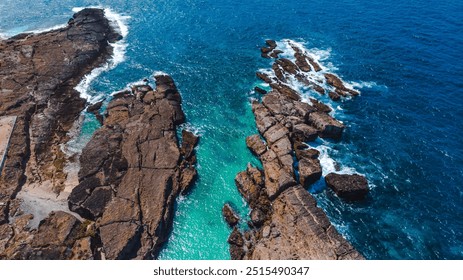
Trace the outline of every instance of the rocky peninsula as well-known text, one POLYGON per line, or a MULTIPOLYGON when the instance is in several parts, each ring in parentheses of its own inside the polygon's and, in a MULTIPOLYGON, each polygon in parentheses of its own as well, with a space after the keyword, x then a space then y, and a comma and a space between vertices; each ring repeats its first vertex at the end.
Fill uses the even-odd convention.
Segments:
MULTIPOLYGON (((181 107, 181 97, 172 79, 166 75, 156 76, 156 89, 146 85, 134 86, 131 90, 118 93, 107 106, 106 113, 98 118, 103 125, 94 135, 82 152, 80 159, 69 157, 62 148, 70 139, 69 133, 87 105, 75 88, 85 75, 108 60, 114 51, 110 44, 122 39, 101 9, 84 9, 73 16, 66 27, 38 34, 21 34, 0 42, 0 117, 16 117, 0 177, 0 259, 154 259, 162 243, 166 240, 171 228, 174 203, 178 193, 186 193, 196 176, 194 147, 199 139, 191 133, 183 130, 181 147, 176 133, 178 126, 186 120, 181 107), (65 168, 74 160, 80 168, 74 176, 65 168)), ((91 106, 99 115, 99 107, 91 106)))
MULTIPOLYGON (((304 102, 300 93, 289 85, 288 81, 296 80, 321 95, 328 94, 331 99, 336 101, 348 96, 357 96, 359 92, 349 87, 335 74, 324 71, 322 66, 310 55, 296 45, 289 43, 294 52, 293 58, 278 58, 283 51, 278 50, 276 41, 268 40, 267 46, 261 49, 262 57, 273 59, 272 72, 258 72, 257 76, 269 85, 270 91, 259 88, 255 91, 264 94, 261 102, 254 100, 251 104, 259 134, 246 137, 247 147, 262 161, 263 171, 248 164, 247 169, 237 175, 235 181, 239 191, 250 206, 249 229, 242 232, 235 226, 228 240, 232 259, 363 259, 362 255, 335 229, 322 209, 318 207, 315 198, 305 189, 322 177, 322 168, 318 158, 319 152, 307 145, 318 137, 337 140, 341 140, 345 125, 330 115, 331 108, 314 98, 304 102)), ((365 178, 359 175, 345 175, 329 174, 326 179, 330 182, 330 186, 338 185, 335 190, 345 198, 360 199, 367 194, 368 188, 365 178)), ((227 210, 225 220, 229 221, 233 211, 227 210)))

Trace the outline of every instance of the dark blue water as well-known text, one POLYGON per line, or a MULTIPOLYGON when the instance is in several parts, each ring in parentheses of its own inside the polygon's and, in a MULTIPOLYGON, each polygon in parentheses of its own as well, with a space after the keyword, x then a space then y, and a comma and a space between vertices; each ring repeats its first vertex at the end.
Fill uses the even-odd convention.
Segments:
MULTIPOLYGON (((267 39, 292 39, 304 43, 308 49, 316 48, 330 54, 324 60, 345 80, 361 87, 362 95, 352 100, 344 101, 336 114, 348 127, 342 143, 326 143, 330 158, 367 176, 373 186, 369 200, 359 204, 344 204, 327 191, 317 192, 316 197, 337 227, 368 259, 463 259, 463 125, 463 1, 342 0, 338 1, 188 1, 131 1, 127 0, 109 1, 50 0, 46 1, 4 0, 0 4, 0 33, 11 35, 24 31, 45 28, 67 22, 73 7, 101 5, 121 14, 129 15, 126 60, 114 69, 99 76, 88 89, 91 95, 108 95, 132 82, 150 76, 155 71, 161 70, 172 75, 181 91, 189 124, 202 135, 198 155, 200 179, 189 196, 179 199, 172 237, 161 254, 163 259, 228 259, 226 240, 229 230, 220 217, 220 209, 225 201, 232 201, 244 216, 247 210, 234 185, 233 178, 250 161, 256 162, 244 145, 244 137, 256 131, 248 102, 251 90, 258 81, 253 74, 257 69, 269 67, 269 61, 260 58, 258 47, 267 39)), ((83 134, 88 136, 95 129, 90 119, 83 134)))

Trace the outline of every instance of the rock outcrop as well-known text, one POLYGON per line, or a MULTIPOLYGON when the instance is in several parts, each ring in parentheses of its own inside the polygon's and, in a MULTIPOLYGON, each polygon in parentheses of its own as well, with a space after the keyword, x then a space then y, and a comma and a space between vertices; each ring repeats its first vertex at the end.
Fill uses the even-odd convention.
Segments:
POLYGON ((60 147, 69 140, 68 133, 87 103, 74 88, 92 69, 104 63, 112 54, 113 49, 110 44, 120 39, 120 36, 113 28, 101 9, 84 9, 73 16, 66 27, 39 34, 21 34, 0 42, 0 116, 17 116, 17 121, 11 136, 9 149, 0 178, 0 258, 33 258, 38 259, 61 258, 94 258, 91 249, 72 254, 74 244, 79 243, 80 248, 89 248, 89 239, 82 239, 74 233, 81 223, 71 215, 59 211, 51 214, 35 230, 28 227, 32 216, 19 209, 22 201, 17 198, 18 193, 32 185, 49 186, 45 192, 50 197, 55 197, 63 191, 67 177, 65 166, 68 159, 60 147), (69 224, 66 229, 61 227, 69 224))
MULTIPOLYGON (((308 148, 304 142, 314 141, 318 137, 341 139, 344 125, 329 115, 331 108, 315 99, 310 100, 311 104, 301 101, 300 94, 285 82, 294 79, 302 81, 319 93, 324 94, 324 89, 318 84, 305 78, 302 72, 320 72, 324 69, 307 54, 293 45, 295 52, 295 61, 283 58, 277 59, 271 68, 275 75, 260 73, 256 74, 273 89, 262 97, 262 102, 252 101, 252 109, 260 135, 253 135, 246 138, 247 147, 262 161, 263 171, 249 165, 246 171, 240 172, 234 179, 238 189, 251 208, 249 225, 251 229, 242 233, 235 227, 228 241, 230 245, 230 254, 233 259, 362 259, 362 255, 354 249, 352 245, 337 232, 322 209, 318 207, 315 198, 305 189, 322 177, 322 171, 317 150, 308 148)), ((348 89, 336 83, 332 79, 323 83, 328 87, 332 83, 340 89, 349 93, 348 89)), ((277 50, 275 45, 271 51, 277 50)))
POLYGON ((363 199, 367 195, 369 191, 368 182, 364 176, 357 174, 343 174, 329 173, 325 178, 326 185, 334 191, 338 196, 347 200, 355 201, 363 199))
POLYGON ((196 176, 195 164, 196 160, 194 148, 199 140, 193 133, 182 131, 182 144, 179 146, 176 132, 177 126, 183 123, 185 119, 181 106, 181 97, 172 79, 166 75, 157 75, 156 80, 156 90, 146 85, 132 87, 132 91, 121 92, 108 104, 104 124, 94 135, 83 151, 80 160, 79 185, 74 188, 69 198, 69 208, 88 220, 95 221, 96 231, 101 243, 101 251, 107 259, 155 259, 161 246, 167 239, 170 232, 173 216, 175 199, 182 192, 186 192, 196 176))
POLYGON ((236 213, 230 204, 226 203, 223 207, 222 210, 222 214, 225 220, 229 226, 233 227, 238 224, 238 223, 240 220, 239 216, 236 213))

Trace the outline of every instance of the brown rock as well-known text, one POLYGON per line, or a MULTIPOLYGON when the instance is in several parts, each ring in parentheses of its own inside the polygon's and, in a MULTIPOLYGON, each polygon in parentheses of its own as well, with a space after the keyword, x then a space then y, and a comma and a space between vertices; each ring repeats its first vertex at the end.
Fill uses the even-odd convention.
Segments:
POLYGON ((259 72, 258 73, 257 71, 256 76, 262 80, 266 83, 271 84, 273 81, 267 74, 259 72))
POLYGON ((227 223, 230 227, 234 227, 240 220, 239 216, 236 213, 233 209, 230 204, 227 203, 223 206, 222 211, 222 215, 227 223))
POLYGON ((247 259, 260 260, 280 260, 303 259, 315 259, 319 260, 328 259, 363 259, 362 255, 357 252, 336 230, 331 224, 324 212, 318 207, 315 199, 305 190, 300 186, 295 186, 283 192, 273 203, 273 210, 270 218, 272 227, 267 229, 266 234, 262 234, 254 243, 248 252, 247 259))
POLYGON ((260 137, 260 135, 256 134, 254 135, 248 136, 246 139, 246 144, 249 149, 256 155, 258 156, 262 155, 266 150, 267 152, 267 147, 266 145, 260 137))
POLYGON ((311 103, 312 101, 312 106, 316 108, 319 112, 330 113, 332 110, 329 106, 321 102, 316 99, 310 98, 311 103))
POLYGON ((306 142, 310 142, 315 140, 318 136, 318 130, 313 127, 303 123, 299 124, 298 124, 293 127, 292 136, 293 141, 306 142))
POLYGON ((306 188, 320 179, 322 175, 322 169, 320 163, 318 159, 306 158, 302 158, 299 162, 299 170, 300 182, 302 186, 306 188))
MULTIPOLYGON (((67 157, 61 150, 60 146, 68 141, 68 133, 84 108, 86 103, 74 88, 80 80, 94 68, 104 63, 112 53, 111 44, 121 37, 113 29, 104 15, 104 11, 99 9, 84 9, 74 15, 66 27, 40 34, 22 34, 0 42, 0 65, 0 115, 13 116, 18 117, 10 142, 10 146, 0 179, 0 202, 8 206, 13 198, 21 189, 27 188, 30 183, 50 182, 54 192, 59 193, 64 187, 63 183, 67 175, 64 169, 67 157)), ((8 222, 9 207, 5 207, 0 213, 0 224, 8 222)))
POLYGON ((325 177, 325 181, 328 187, 329 187, 340 197, 351 201, 364 199, 364 197, 368 194, 369 190, 368 186, 368 182, 365 177, 358 174, 354 174, 350 175, 346 174, 342 174, 330 173, 325 177))
POLYGON ((338 93, 332 91, 329 93, 329 97, 334 101, 339 101, 341 97, 338 93))
POLYGON ((230 245, 230 251, 231 259, 234 260, 242 259, 245 253, 243 246, 244 246, 244 240, 241 232, 235 227, 229 237, 228 242, 230 245))
POLYGON ((318 129, 320 137, 326 138, 339 139, 342 137, 342 133, 344 129, 344 125, 332 117, 325 113, 319 112, 314 112, 309 115, 309 123, 318 129))
POLYGON ((256 86, 254 89, 254 91, 263 95, 267 94, 267 91, 261 88, 256 86))
POLYGON ((277 45, 276 41, 272 40, 267 40, 265 41, 266 43, 270 48, 274 49, 278 46, 277 45))

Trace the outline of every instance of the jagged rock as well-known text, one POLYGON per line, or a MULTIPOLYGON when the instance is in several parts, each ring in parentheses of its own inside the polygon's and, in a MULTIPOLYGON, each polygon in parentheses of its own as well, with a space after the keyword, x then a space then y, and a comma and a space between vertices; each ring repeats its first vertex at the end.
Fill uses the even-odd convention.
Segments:
POLYGON ((259 156, 263 154, 263 153, 267 151, 267 147, 258 134, 253 135, 249 136, 246 139, 246 144, 249 149, 256 155, 259 156))
POLYGON ((243 255, 244 256, 245 252, 243 248, 244 244, 244 241, 242 233, 235 227, 229 237, 228 242, 230 245, 230 251, 231 259, 234 260, 242 259, 243 255))
POLYGON ((332 91, 329 93, 329 97, 334 101, 339 101, 341 97, 338 93, 332 91))
POLYGON ((69 198, 69 204, 71 209, 96 221, 96 229, 99 233, 103 252, 107 259, 150 259, 156 257, 160 247, 167 239, 171 227, 175 199, 179 193, 186 193, 197 175, 195 164, 194 148, 199 139, 192 132, 182 131, 182 146, 179 148, 175 127, 186 119, 181 109, 181 97, 172 79, 166 75, 155 76, 156 90, 146 85, 132 87, 133 93, 125 92, 117 95, 107 106, 107 116, 104 122, 104 126, 97 131, 84 149, 81 156, 81 169, 79 173, 79 184, 72 192, 69 198))
MULTIPOLYGON (((301 101, 298 93, 286 85, 276 82, 269 85, 274 89, 262 98, 262 104, 253 100, 252 107, 258 130, 264 137, 268 146, 266 151, 262 148, 256 153, 262 162, 264 174, 263 183, 256 184, 251 175, 255 173, 261 182, 263 174, 259 171, 251 172, 249 170, 239 173, 235 179, 239 190, 251 207, 250 220, 249 224, 251 228, 244 236, 235 228, 229 238, 230 250, 233 259, 285 259, 364 259, 361 255, 341 236, 331 224, 326 215, 317 205, 315 200, 295 179, 293 154, 298 159, 299 181, 306 187, 320 179, 322 171, 318 157, 320 152, 310 148, 302 142, 314 140, 317 136, 340 138, 344 127, 342 124, 327 114, 330 108, 316 100, 312 100, 313 107, 301 101)), ((296 64, 288 60, 280 59, 271 66, 277 78, 283 81, 292 76, 312 87, 317 84, 305 78, 301 71, 321 71, 322 67, 296 47, 292 46, 296 53, 296 64)), ((254 135, 254 142, 260 141, 259 135, 254 135)), ((320 87, 320 93, 324 94, 324 89, 320 87)))
POLYGON ((184 157, 184 158, 188 159, 194 154, 194 150, 200 138, 190 131, 182 130, 182 139, 181 152, 184 157))
POLYGON ((272 51, 269 55, 271 57, 276 59, 277 57, 278 59, 278 55, 285 52, 276 49, 272 51))
POLYGON ((302 186, 306 188, 320 179, 322 175, 322 169, 320 163, 318 159, 306 158, 302 158, 299 162, 299 168, 300 182, 302 186))
POLYGON ((191 167, 183 168, 182 170, 180 178, 180 183, 181 195, 185 195, 189 192, 190 188, 197 177, 198 176, 196 168, 189 166, 191 167))
POLYGON ((342 133, 344 129, 344 125, 332 117, 325 113, 319 112, 313 112, 308 116, 309 123, 319 130, 320 137, 326 138, 339 139, 342 137, 342 133))
POLYGON ((318 158, 319 154, 319 151, 315 149, 307 149, 308 147, 307 145, 301 142, 296 142, 293 146, 296 156, 297 159, 300 160, 304 158, 310 159, 314 159, 318 158))
POLYGON ((332 110, 329 106, 315 99, 311 98, 310 101, 312 102, 312 106, 316 108, 319 112, 330 113, 332 110))
POLYGON ((275 49, 277 46, 277 44, 275 40, 267 40, 265 41, 268 46, 273 49, 275 49))
POLYGON ((225 220, 229 226, 234 227, 240 220, 239 216, 236 213, 233 209, 230 204, 226 203, 223 207, 222 210, 222 214, 225 220))
POLYGON ((96 112, 100 110, 103 104, 103 101, 99 101, 99 102, 92 104, 91 105, 87 107, 87 112, 91 112, 92 113, 96 112))
POLYGON ((251 222, 254 227, 259 227, 264 223, 265 219, 266 218, 264 213, 261 209, 257 208, 252 210, 250 216, 251 222))
POLYGON ((267 91, 261 88, 256 86, 254 89, 254 91, 263 95, 267 94, 267 91))
POLYGON ((293 127, 292 135, 292 139, 296 141, 305 142, 310 142, 315 140, 318 136, 318 130, 313 127, 303 123, 299 124, 298 124, 293 127))
POLYGON ((243 172, 238 173, 236 177, 235 178, 235 183, 238 189, 238 190, 247 202, 252 205, 258 198, 260 194, 261 188, 261 186, 256 183, 247 171, 243 171, 243 172))
POLYGON ((340 95, 344 96, 348 94, 353 95, 359 95, 359 93, 358 91, 347 88, 343 82, 339 77, 334 74, 330 73, 325 73, 324 75, 326 79, 327 83, 336 88, 336 93, 340 94, 340 95))
POLYGON ((270 83, 270 86, 275 90, 288 97, 293 100, 299 101, 300 99, 299 93, 288 86, 284 84, 280 83, 270 83))
MULTIPOLYGON (((122 38, 112 27, 101 9, 83 9, 71 18, 66 27, 38 34, 21 34, 0 42, 0 64, 9 66, 0 68, 0 90, 0 115, 17 116, 17 121, 10 140, 10 148, 7 155, 3 171, 0 175, 0 204, 0 224, 8 225, 4 230, 14 229, 16 235, 8 243, 8 248, 0 251, 0 258, 17 259, 63 259, 74 258, 73 241, 81 243, 74 234, 86 232, 79 228, 79 223, 72 215, 61 212, 53 212, 41 222, 37 231, 26 226, 32 218, 26 211, 17 211, 18 200, 13 197, 19 197, 18 192, 27 190, 38 184, 42 186, 49 184, 53 193, 58 194, 64 189, 67 175, 65 168, 68 158, 60 149, 69 139, 68 134, 87 103, 74 88, 81 79, 93 69, 104 63, 112 54, 113 49, 111 44, 122 38), (15 216, 13 221, 9 216, 15 216)), ((81 254, 82 258, 92 258, 89 254, 81 254)), ((42 209, 36 209, 42 216, 50 213, 41 213, 42 209)), ((90 110, 97 111, 98 104, 90 110)))
POLYGON ((296 75, 298 71, 298 66, 288 59, 284 58, 282 58, 277 60, 276 61, 275 63, 277 64, 286 72, 293 75, 296 75))
POLYGON ((302 259, 364 259, 336 230, 331 224, 324 212, 318 207, 315 199, 305 190, 300 186, 295 186, 283 192, 273 203, 273 210, 270 217, 272 227, 268 228, 264 227, 266 233, 262 233, 259 238, 255 241, 248 253, 244 258, 256 260, 279 260, 302 259))
POLYGON ((267 74, 259 72, 258 73, 257 71, 256 76, 262 80, 266 83, 271 84, 273 81, 267 74))
POLYGON ((358 174, 351 174, 353 175, 346 174, 342 174, 330 173, 325 177, 325 181, 328 187, 330 187, 338 196, 347 200, 360 200, 364 198, 368 194, 369 190, 368 186, 368 182, 365 177, 358 174))

